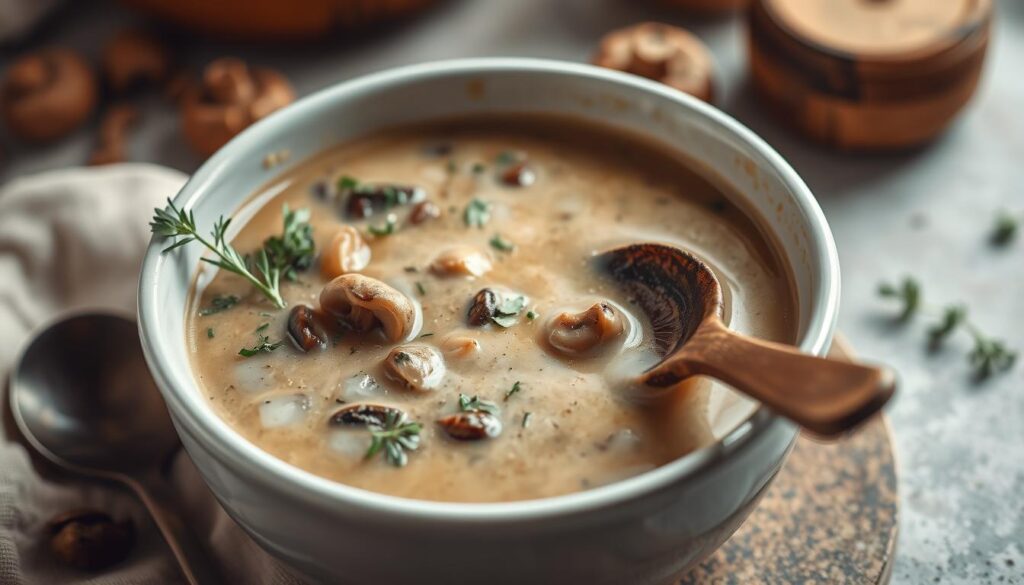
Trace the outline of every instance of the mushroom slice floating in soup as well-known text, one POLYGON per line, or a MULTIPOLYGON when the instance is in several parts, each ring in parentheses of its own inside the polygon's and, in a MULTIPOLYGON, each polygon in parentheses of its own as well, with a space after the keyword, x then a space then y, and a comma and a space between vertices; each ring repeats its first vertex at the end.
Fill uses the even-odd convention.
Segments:
POLYGON ((314 349, 323 349, 327 347, 328 341, 328 335, 315 310, 306 305, 296 305, 289 314, 287 325, 289 336, 295 345, 305 353, 314 349))
POLYGON ((463 276, 478 277, 484 275, 492 269, 492 261, 487 254, 471 246, 458 246, 444 251, 433 261, 430 267, 432 272, 440 276, 463 276))
POLYGON ((606 302, 600 302, 579 313, 565 312, 559 313, 549 320, 544 331, 545 339, 551 347, 560 353, 572 357, 577 357, 589 354, 607 345, 614 340, 623 339, 626 326, 625 317, 614 306, 606 302))
POLYGON ((404 339, 411 333, 416 321, 416 311, 412 301, 401 292, 379 280, 360 274, 346 274, 336 278, 325 285, 320 295, 321 308, 327 313, 336 317, 355 331, 366 332, 378 326, 383 330, 385 336, 389 341, 394 342, 404 339))
POLYGON ((419 187, 387 184, 375 184, 359 183, 353 179, 346 177, 341 180, 347 184, 343 188, 342 195, 346 197, 345 202, 345 210, 349 217, 357 219, 365 219, 376 213, 386 211, 398 206, 413 204, 423 201, 426 197, 425 191, 419 187))
POLYGON ((407 388, 419 392, 432 390, 438 387, 446 372, 444 361, 439 352, 430 346, 422 345, 406 345, 395 347, 384 360, 384 369, 387 377, 401 383, 407 388))
POLYGON ((479 410, 461 412, 441 418, 438 422, 448 435, 455 439, 464 441, 479 440, 500 436, 503 427, 499 418, 493 414, 479 410))
POLYGON ((453 334, 447 337, 443 340, 441 345, 443 350, 446 355, 457 358, 462 359, 473 357, 479 354, 481 350, 481 343, 476 339, 466 335, 453 334))
POLYGON ((404 413, 399 409, 392 407, 374 404, 354 404, 342 408, 335 412, 329 419, 329 425, 355 425, 360 426, 375 425, 380 426, 384 424, 388 416, 403 417, 404 413))
POLYGON ((334 278, 344 274, 361 271, 369 264, 371 257, 371 249, 359 231, 350 225, 342 225, 323 252, 321 260, 321 270, 326 278, 334 278))

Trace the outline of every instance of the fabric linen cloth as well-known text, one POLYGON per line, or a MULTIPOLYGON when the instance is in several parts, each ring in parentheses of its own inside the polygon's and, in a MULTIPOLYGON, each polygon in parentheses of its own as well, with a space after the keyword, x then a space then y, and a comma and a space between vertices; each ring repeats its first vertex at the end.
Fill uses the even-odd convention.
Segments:
MULTIPOLYGON (((103 167, 61 170, 15 180, 0 188, 0 376, 3 380, 3 410, 7 412, 6 380, 19 352, 35 329, 67 311, 78 309, 103 309, 135 316, 136 292, 142 256, 149 239, 148 223, 154 210, 180 189, 187 177, 176 171, 149 164, 122 164, 103 167)), ((184 583, 173 557, 147 513, 132 494, 112 486, 47 472, 45 477, 34 467, 24 446, 14 440, 9 416, 4 416, 0 426, 0 585, 80 583, 115 585, 184 583), (106 511, 118 519, 129 516, 134 520, 138 540, 127 560, 100 572, 84 572, 61 566, 50 553, 45 523, 58 513, 84 506, 106 511)), ((227 583, 286 585, 301 583, 259 547, 222 510, 183 451, 174 462, 171 480, 181 499, 187 522, 213 553, 227 583)))

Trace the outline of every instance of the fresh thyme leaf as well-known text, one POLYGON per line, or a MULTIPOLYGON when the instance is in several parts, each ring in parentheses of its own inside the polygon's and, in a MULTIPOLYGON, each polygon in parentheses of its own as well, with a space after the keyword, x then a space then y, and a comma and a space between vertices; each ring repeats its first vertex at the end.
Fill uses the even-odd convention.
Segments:
POLYGON ((990 237, 991 243, 996 246, 1005 246, 1015 239, 1020 227, 1020 220, 1005 210, 998 213, 990 237))
POLYGON ((504 399, 505 401, 509 400, 512 396, 521 391, 521 383, 518 381, 516 381, 509 390, 505 392, 504 399))
POLYGON ((404 413, 389 411, 382 424, 372 424, 368 425, 371 436, 371 443, 363 458, 367 460, 371 459, 382 451, 385 461, 396 467, 404 467, 408 461, 407 451, 414 451, 420 446, 421 423, 408 421, 404 413))
POLYGON ((425 333, 419 336, 420 339, 434 336, 434 333, 430 332, 431 333, 425 333))
POLYGON ((358 180, 348 175, 344 175, 339 178, 338 183, 338 190, 349 190, 356 189, 360 184, 358 180))
POLYGON ((246 358, 254 356, 261 353, 268 353, 274 351, 285 343, 283 340, 275 342, 271 342, 269 338, 264 333, 269 327, 270 323, 262 323, 255 331, 257 336, 257 340, 251 348, 243 348, 237 353, 246 358))
POLYGON ((284 278, 293 282, 297 280, 297 272, 305 270, 312 265, 315 253, 315 244, 312 234, 312 227, 309 223, 310 213, 308 209, 291 210, 286 203, 283 207, 283 230, 281 236, 273 236, 264 240, 263 249, 267 255, 270 265, 279 271, 284 278))
POLYGON ((515 152, 511 151, 504 151, 499 153, 495 159, 495 162, 500 165, 507 165, 516 162, 519 158, 515 152))
POLYGON ((215 337, 215 332, 214 328, 208 326, 207 331, 207 338, 211 339, 215 337))
POLYGON ((245 260, 226 240, 226 233, 231 221, 221 216, 215 224, 211 233, 212 243, 198 233, 193 213, 177 208, 168 198, 168 209, 155 209, 150 225, 151 231, 155 235, 167 238, 179 238, 163 251, 170 251, 194 241, 198 241, 215 254, 215 258, 201 258, 206 262, 238 275, 242 277, 256 288, 278 308, 284 308, 286 304, 280 293, 280 271, 271 265, 265 251, 261 250, 250 268, 245 260))
POLYGON ((526 428, 527 427, 532 416, 532 412, 525 412, 522 419, 522 423, 521 424, 522 428, 526 428))
POLYGON ((472 165, 472 174, 480 174, 485 173, 486 167, 483 163, 477 162, 472 165))
POLYGON ((531 310, 527 312, 526 317, 527 319, 532 321, 536 319, 538 315, 537 313, 531 310))
POLYGON ((967 313, 966 307, 959 305, 952 305, 943 309, 943 316, 940 322, 929 328, 928 333, 932 344, 938 346, 966 321, 967 313))
POLYGON ((995 373, 1006 371, 1013 367, 1017 358, 1017 353, 1008 349, 1003 341, 995 339, 978 336, 975 341, 975 345, 968 357, 968 361, 975 370, 975 375, 979 380, 988 378, 995 373))
POLYGON ((901 313, 899 318, 902 320, 907 320, 918 312, 921 300, 920 284, 914 279, 910 277, 905 277, 899 286, 894 285, 887 283, 883 283, 879 286, 878 293, 881 297, 899 299, 902 303, 901 313))
POLYGON ((514 250, 516 246, 512 243, 506 240, 499 234, 495 234, 490 240, 490 245, 494 248, 500 251, 506 252, 510 252, 514 250))
POLYGON ((517 296, 504 299, 495 309, 491 319, 495 324, 505 328, 515 325, 518 316, 526 306, 526 297, 519 295, 517 296))
POLYGON ((199 310, 199 316, 205 316, 217 313, 229 309, 237 304, 240 300, 238 296, 234 295, 215 295, 211 302, 210 306, 199 310))
POLYGON ((425 288, 421 282, 417 281, 415 284, 417 290, 420 295, 422 296, 427 294, 425 288))
POLYGON ((479 411, 491 414, 497 414, 498 410, 498 405, 488 400, 481 399, 477 396, 470 397, 464 394, 460 393, 459 398, 459 407, 461 411, 468 412, 479 411))
POLYGON ((467 226, 482 228, 490 219, 490 211, 491 207, 490 203, 484 201, 474 197, 467 206, 464 211, 464 220, 467 226))
POLYGON ((393 214, 388 214, 386 217, 385 224, 381 226, 368 225, 367 229, 370 234, 377 237, 383 237, 391 235, 396 231, 397 217, 393 214))

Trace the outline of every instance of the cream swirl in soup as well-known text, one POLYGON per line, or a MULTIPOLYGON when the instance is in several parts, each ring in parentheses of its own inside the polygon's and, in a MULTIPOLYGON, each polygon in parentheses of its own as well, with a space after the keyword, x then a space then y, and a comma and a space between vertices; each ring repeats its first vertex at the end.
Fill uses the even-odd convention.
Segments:
POLYGON ((715 270, 725 290, 727 323, 734 329, 769 340, 793 342, 796 322, 789 273, 768 237, 728 196, 728 187, 703 170, 635 137, 561 118, 469 118, 383 132, 328 151, 296 166, 257 194, 235 217, 245 224, 231 241, 235 249, 256 259, 262 249, 281 270, 280 292, 288 308, 278 309, 240 276, 206 266, 200 270, 186 320, 195 379, 215 410, 243 436, 271 454, 317 475, 375 492, 428 500, 482 502, 543 498, 599 486, 651 470, 717 439, 754 407, 721 383, 692 379, 655 401, 635 401, 622 383, 658 360, 649 324, 638 307, 593 267, 594 253, 623 243, 653 241, 677 245, 698 254, 715 270))

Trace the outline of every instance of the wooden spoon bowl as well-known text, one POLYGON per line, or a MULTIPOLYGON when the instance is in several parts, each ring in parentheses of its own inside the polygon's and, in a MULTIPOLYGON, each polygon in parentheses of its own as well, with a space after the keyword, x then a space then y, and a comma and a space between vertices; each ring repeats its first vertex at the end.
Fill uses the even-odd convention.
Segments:
POLYGON ((817 435, 834 436, 849 430, 874 414, 890 399, 895 390, 895 377, 889 369, 844 362, 802 353, 793 346, 756 339, 729 330, 722 320, 724 305, 721 285, 709 267, 690 253, 675 247, 643 242, 610 250, 596 256, 599 267, 625 290, 651 321, 656 347, 664 359, 637 377, 640 387, 668 388, 694 375, 705 375, 721 380, 817 435))

